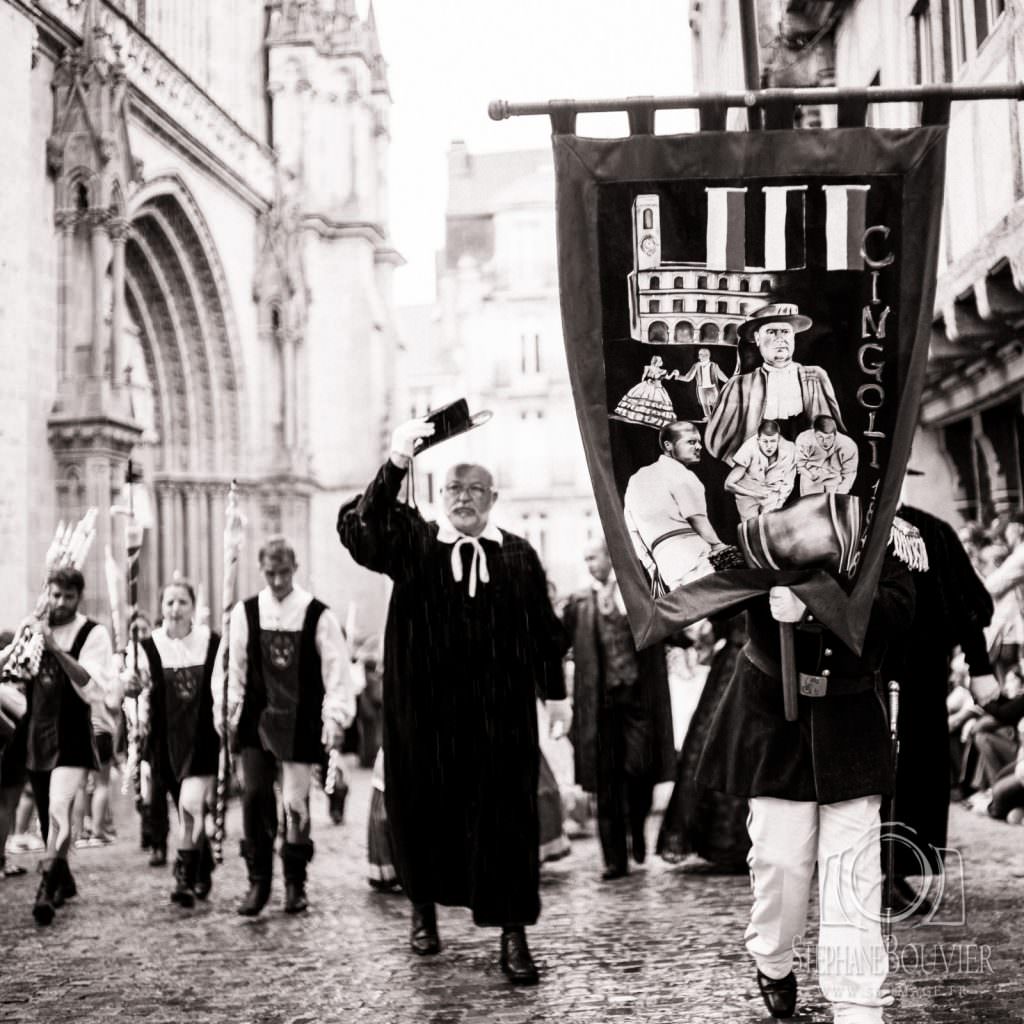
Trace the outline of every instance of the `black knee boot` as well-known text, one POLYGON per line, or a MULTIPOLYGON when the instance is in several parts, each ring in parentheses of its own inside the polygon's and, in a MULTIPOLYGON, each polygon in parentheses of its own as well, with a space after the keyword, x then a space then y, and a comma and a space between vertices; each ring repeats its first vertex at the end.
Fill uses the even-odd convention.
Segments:
POLYGON ((268 901, 271 892, 273 857, 273 842, 265 838, 260 841, 241 840, 241 853, 247 865, 250 888, 245 898, 237 911, 241 916, 255 916, 259 914, 268 901))
POLYGON ((48 925, 52 923, 55 913, 54 894, 58 886, 59 869, 55 868, 57 859, 47 861, 41 861, 39 867, 41 876, 32 912, 37 923, 41 925, 48 925))
POLYGON ((199 850, 178 850, 174 869, 175 887, 170 896, 171 901, 185 908, 191 908, 195 902, 195 888, 199 857, 199 850))
POLYGON ((293 914, 305 911, 308 906, 305 889, 307 865, 313 856, 313 842, 301 843, 286 843, 282 847, 281 855, 286 886, 285 911, 293 914))
POLYGON ((199 854, 197 872, 194 890, 196 898, 200 900, 206 900, 212 888, 212 875, 215 865, 212 848, 208 836, 203 832, 198 849, 199 854))

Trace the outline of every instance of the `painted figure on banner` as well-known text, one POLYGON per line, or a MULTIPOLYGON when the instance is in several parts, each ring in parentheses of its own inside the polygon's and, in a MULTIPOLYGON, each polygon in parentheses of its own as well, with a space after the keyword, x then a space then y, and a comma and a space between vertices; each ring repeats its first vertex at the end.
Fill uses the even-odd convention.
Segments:
POLYGON ((835 420, 830 416, 816 416, 811 428, 799 434, 796 439, 796 464, 800 479, 800 496, 830 492, 848 494, 854 485, 859 461, 859 455, 856 443, 852 438, 839 432, 835 420))
POLYGON ((734 456, 734 467, 725 480, 724 488, 736 496, 736 505, 741 519, 746 520, 758 515, 782 508, 793 489, 797 470, 797 445, 781 437, 779 425, 776 420, 763 420, 756 435, 744 441, 734 456))
POLYGON ((702 347, 698 351, 698 360, 686 374, 680 377, 681 381, 688 383, 695 380, 697 398, 706 420, 710 417, 719 397, 719 384, 726 384, 730 379, 711 358, 710 348, 702 347))
POLYGON ((702 445, 697 427, 689 421, 678 421, 664 426, 659 435, 660 455, 655 462, 636 471, 629 480, 624 497, 625 518, 635 550, 650 578, 654 593, 664 593, 682 584, 694 581, 713 571, 707 556, 726 547, 709 521, 704 485, 690 467, 700 463, 702 445))
POLYGON ((664 368, 662 357, 655 355, 644 368, 641 382, 630 389, 617 405, 614 415, 625 420, 650 426, 658 429, 676 420, 676 414, 670 397, 662 381, 668 371, 664 368))
POLYGON ((826 370, 817 366, 803 365, 793 360, 797 334, 812 326, 811 318, 800 314, 796 304, 776 303, 758 309, 738 330, 742 341, 755 341, 764 364, 751 372, 738 374, 725 385, 708 423, 705 440, 709 454, 733 466, 735 455, 745 440, 755 435, 759 425, 765 419, 778 420, 784 436, 791 440, 817 416, 829 415, 845 430, 834 388, 826 370))

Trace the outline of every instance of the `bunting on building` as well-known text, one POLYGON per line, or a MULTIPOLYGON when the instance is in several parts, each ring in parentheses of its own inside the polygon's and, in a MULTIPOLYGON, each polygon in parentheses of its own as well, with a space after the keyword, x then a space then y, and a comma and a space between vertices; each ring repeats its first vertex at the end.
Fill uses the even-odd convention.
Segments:
POLYGON ((862 642, 917 419, 931 321, 944 170, 945 127, 901 131, 857 129, 724 133, 602 140, 555 134, 562 321, 576 408, 602 523, 637 642, 647 646, 684 626, 783 582, 794 587, 815 614, 856 649, 862 642))

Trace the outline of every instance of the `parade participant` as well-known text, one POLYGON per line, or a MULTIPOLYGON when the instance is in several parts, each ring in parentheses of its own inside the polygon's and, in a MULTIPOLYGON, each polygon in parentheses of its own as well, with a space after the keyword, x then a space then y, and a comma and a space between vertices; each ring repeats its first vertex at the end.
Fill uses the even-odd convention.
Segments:
POLYGON ((109 631, 78 611, 85 583, 78 568, 57 568, 48 575, 48 609, 42 618, 31 618, 22 625, 43 638, 44 651, 38 672, 28 683, 27 767, 46 847, 33 915, 39 924, 48 925, 63 902, 78 892, 67 862, 71 839, 71 811, 74 798, 89 771, 99 766, 91 722, 91 706, 106 701, 118 687, 109 631))
MULTIPOLYGON (((270 537, 259 550, 258 563, 267 586, 256 595, 236 605, 231 614, 227 704, 232 742, 240 751, 244 840, 241 849, 247 866, 250 888, 237 913, 246 916, 257 916, 269 900, 272 882, 274 841, 279 827, 274 785, 280 766, 285 819, 285 836, 281 854, 286 889, 285 911, 299 914, 308 907, 305 887, 308 863, 313 857, 309 797, 314 765, 320 765, 323 747, 340 749, 344 732, 355 716, 355 699, 349 673, 349 653, 336 616, 321 602, 293 581, 298 565, 293 546, 282 536, 270 537)), ((221 707, 222 694, 217 693, 214 706, 221 707)), ((220 717, 215 716, 215 726, 220 730, 220 717)))
POLYGON ((148 700, 142 704, 140 725, 146 741, 147 758, 163 788, 173 794, 179 813, 175 883, 170 899, 182 907, 192 907, 196 898, 205 899, 211 888, 214 859, 205 827, 205 815, 213 807, 213 788, 219 753, 219 739, 214 729, 213 688, 223 673, 218 655, 219 636, 204 625, 194 624, 195 589, 189 581, 177 578, 162 588, 160 600, 162 623, 141 645, 137 670, 130 650, 127 669, 137 676, 137 685, 148 691, 148 700))
MULTIPOLYGON (((16 809, 27 780, 26 761, 27 717, 23 714, 16 722, 12 733, 0 750, 0 878, 20 876, 26 873, 26 869, 18 865, 8 864, 6 860, 7 841, 15 822, 16 809)), ((14 633, 6 631, 0 635, 0 668, 13 653, 14 633)), ((0 688, 9 685, 0 683, 0 688)))
POLYGON ((659 434, 660 457, 655 462, 636 471, 629 480, 624 496, 624 511, 633 546, 651 581, 653 593, 657 596, 711 572, 708 555, 725 547, 709 521, 704 485, 690 467, 699 464, 702 446, 698 429, 689 421, 676 421, 663 427, 659 434))
POLYGON ((883 795, 891 792, 889 732, 885 706, 880 697, 882 659, 890 639, 910 626, 914 604, 913 585, 906 565, 887 553, 860 657, 819 624, 789 587, 773 587, 769 596, 755 599, 747 610, 749 640, 716 713, 698 771, 698 781, 714 790, 749 799, 753 905, 744 940, 757 968, 757 982, 771 1015, 790 1017, 796 1005, 795 942, 805 933, 812 878, 818 865, 820 924, 817 960, 820 989, 833 1008, 835 1024, 877 1024, 881 1022, 887 959, 881 933, 881 861, 879 812, 883 795), (800 683, 798 721, 785 720, 778 622, 795 623, 795 651, 800 683))
POLYGON ((791 304, 773 304, 758 309, 739 329, 739 337, 745 341, 754 340, 764 363, 753 371, 736 375, 725 384, 707 426, 705 442, 710 455, 732 465, 735 454, 744 441, 756 434, 759 424, 766 419, 778 421, 787 440, 791 440, 818 415, 829 415, 845 430, 832 382, 824 368, 794 363, 795 334, 812 327, 812 320, 791 304))
POLYGON ((953 654, 959 645, 968 666, 972 696, 981 705, 997 697, 999 686, 994 677, 986 647, 984 628, 992 616, 993 604, 953 528, 943 520, 901 501, 897 516, 918 531, 927 555, 926 564, 912 573, 916 596, 915 614, 908 630, 895 638, 886 674, 900 682, 900 736, 895 803, 902 839, 893 846, 892 909, 898 913, 913 910, 927 913, 932 906, 925 893, 918 893, 906 876, 943 872, 950 798, 950 773, 945 767, 949 752, 947 697, 953 654))
POLYGON ((830 492, 845 494, 850 492, 855 482, 859 460, 859 454, 856 442, 849 436, 838 432, 837 425, 832 416, 816 416, 811 428, 796 436, 796 459, 800 482, 800 496, 830 492))
POLYGON ((714 870, 725 873, 746 873, 750 841, 747 829, 748 804, 746 799, 711 790, 697 782, 697 768, 716 709, 732 677, 746 640, 745 617, 742 613, 706 625, 713 639, 708 671, 679 751, 673 790, 664 812, 655 851, 666 862, 683 865, 683 869, 714 870))
POLYGON ((756 435, 746 440, 733 456, 734 467, 724 481, 724 489, 736 495, 736 506, 741 519, 749 519, 763 513, 774 511, 782 507, 792 491, 796 476, 796 445, 781 437, 778 422, 766 420, 760 424, 756 435))
MULTIPOLYGON (((428 522, 397 498, 419 440, 434 435, 434 423, 414 419, 395 430, 391 455, 364 494, 341 507, 338 523, 339 538, 357 562, 394 580, 385 636, 383 699, 386 802, 398 875, 412 904, 412 950, 425 955, 440 951, 435 904, 470 907, 476 925, 502 928, 500 966, 513 983, 533 984, 539 979, 524 932, 539 916, 538 732, 536 702, 538 692, 549 701, 564 698, 561 661, 566 639, 550 605, 543 568, 529 543, 489 522, 497 497, 490 471, 478 465, 457 465, 448 472, 442 493, 445 516, 441 523, 428 522)), ((548 705, 553 729, 567 725, 564 704, 548 705)))
POLYGON ((663 644, 656 644, 639 653, 634 643, 604 539, 589 544, 584 557, 593 585, 567 599, 562 618, 572 643, 573 673, 573 727, 571 735, 578 784, 587 792, 596 794, 600 840, 605 864, 604 880, 620 879, 629 872, 628 850, 638 865, 646 859, 645 822, 652 806, 654 784, 671 778, 674 759, 671 709, 663 644))
POLYGON ((378 748, 372 772, 372 794, 367 826, 367 850, 368 880, 371 887, 380 892, 394 892, 401 889, 401 883, 397 876, 392 849, 392 842, 385 801, 384 757, 383 748, 378 748))

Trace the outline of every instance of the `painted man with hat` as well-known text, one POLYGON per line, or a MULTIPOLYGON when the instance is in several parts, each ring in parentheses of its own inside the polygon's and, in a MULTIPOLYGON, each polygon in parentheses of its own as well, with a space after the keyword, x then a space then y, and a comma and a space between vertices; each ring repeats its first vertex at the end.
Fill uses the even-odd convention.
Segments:
POLYGON ((551 714, 552 727, 568 725, 561 661, 568 641, 550 603, 545 575, 537 554, 526 540, 496 527, 490 517, 498 496, 490 470, 471 463, 451 467, 442 488, 443 518, 433 523, 399 498, 414 454, 477 423, 456 406, 397 427, 390 455, 364 493, 342 506, 338 521, 339 538, 358 564, 393 579, 384 643, 383 734, 386 803, 397 873, 412 904, 411 949, 420 956, 440 952, 436 904, 469 907, 478 926, 501 928, 500 967, 514 985, 539 981, 524 930, 540 916, 537 697, 560 702, 551 714))
POLYGON ((756 435, 761 421, 772 420, 779 422, 783 437, 792 442, 797 433, 808 428, 817 416, 829 416, 845 431, 834 388, 826 371, 821 367, 803 365, 793 361, 796 334, 812 327, 812 319, 799 313, 797 305, 778 303, 761 307, 738 329, 741 340, 755 342, 764 363, 753 371, 736 375, 724 386, 708 422, 705 443, 708 453, 732 466, 739 447, 749 438, 756 435))

